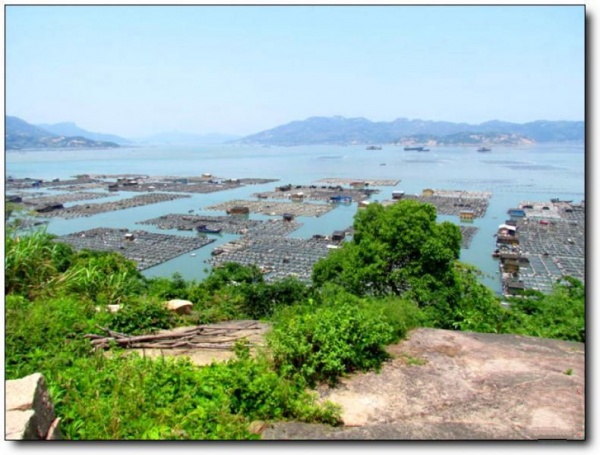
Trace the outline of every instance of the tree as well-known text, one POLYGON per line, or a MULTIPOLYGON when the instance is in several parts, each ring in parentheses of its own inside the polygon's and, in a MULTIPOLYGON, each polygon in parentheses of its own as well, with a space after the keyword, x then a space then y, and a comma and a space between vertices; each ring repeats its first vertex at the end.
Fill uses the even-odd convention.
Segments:
POLYGON ((351 242, 347 243, 316 264, 313 271, 313 281, 318 286, 328 282, 337 283, 356 295, 402 295, 407 293, 419 301, 428 298, 429 291, 440 289, 452 283, 454 278, 453 267, 460 254, 461 233, 457 226, 448 222, 437 223, 435 206, 411 200, 404 200, 387 207, 377 204, 372 204, 357 213, 354 224, 355 234, 351 242))

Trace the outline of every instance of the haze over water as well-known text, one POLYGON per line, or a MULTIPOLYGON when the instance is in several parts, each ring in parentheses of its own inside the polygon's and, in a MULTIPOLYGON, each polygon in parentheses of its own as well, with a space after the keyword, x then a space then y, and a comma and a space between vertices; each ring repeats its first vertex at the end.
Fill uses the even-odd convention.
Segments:
MULTIPOLYGON (((400 146, 384 146, 382 150, 367 150, 362 146, 260 147, 222 145, 190 147, 151 147, 102 150, 6 152, 6 175, 16 178, 65 179, 80 174, 127 174, 183 176, 189 177, 209 173, 218 178, 275 178, 277 182, 206 194, 193 194, 189 198, 68 220, 51 218, 47 228, 50 233, 62 235, 96 227, 116 227, 180 235, 196 235, 192 232, 160 230, 153 226, 135 223, 170 213, 187 213, 192 210, 198 215, 224 215, 224 212, 203 210, 207 206, 234 199, 255 199, 252 194, 286 184, 310 185, 323 178, 382 179, 401 180, 396 187, 375 187, 381 192, 372 196, 373 201, 390 200, 392 191, 400 190, 410 194, 420 194, 424 188, 493 192, 486 216, 470 224, 479 228, 468 249, 462 250, 461 260, 476 266, 487 275, 482 280, 498 293, 501 289, 497 261, 490 256, 495 246, 493 235, 499 225, 508 218, 506 211, 524 201, 547 201, 553 197, 579 202, 585 198, 585 157, 583 144, 545 144, 525 147, 494 147, 491 153, 478 153, 474 147, 432 147, 430 152, 405 151, 400 146)), ((208 265, 205 261, 214 247, 238 236, 223 234, 215 242, 195 252, 195 256, 186 254, 145 271, 145 276, 169 276, 178 271, 187 279, 203 279, 208 265)), ((329 235, 335 230, 350 227, 357 208, 355 203, 348 206, 340 206, 319 218, 297 217, 304 225, 290 236, 307 238, 315 234, 329 235)), ((100 203, 116 198, 132 197, 140 193, 121 193, 89 202, 100 203)), ((439 221, 448 220, 460 224, 457 216, 438 216, 439 221)), ((266 215, 250 214, 252 219, 268 219, 266 215)))

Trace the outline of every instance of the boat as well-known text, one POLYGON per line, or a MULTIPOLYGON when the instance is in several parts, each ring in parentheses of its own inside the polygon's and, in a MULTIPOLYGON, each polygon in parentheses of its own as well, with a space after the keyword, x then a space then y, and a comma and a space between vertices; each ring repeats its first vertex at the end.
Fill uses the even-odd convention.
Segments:
POLYGON ((476 150, 479 152, 490 152, 491 150, 491 148, 481 147, 476 150))
POLYGON ((330 197, 330 201, 336 203, 350 203, 352 202, 352 198, 351 196, 337 195, 336 196, 332 196, 330 197))
POLYGON ((367 146, 366 149, 369 150, 382 150, 382 147, 380 146, 370 145, 372 146, 367 146))
MULTIPOLYGON (((425 151, 424 147, 422 146, 408 146, 403 148, 405 149, 403 150, 408 151, 425 151)), ((428 152, 428 149, 427 150, 428 152)))
POLYGON ((221 232, 221 229, 213 229, 209 228, 205 225, 197 225, 196 228, 197 232, 201 233, 205 233, 218 234, 221 232))

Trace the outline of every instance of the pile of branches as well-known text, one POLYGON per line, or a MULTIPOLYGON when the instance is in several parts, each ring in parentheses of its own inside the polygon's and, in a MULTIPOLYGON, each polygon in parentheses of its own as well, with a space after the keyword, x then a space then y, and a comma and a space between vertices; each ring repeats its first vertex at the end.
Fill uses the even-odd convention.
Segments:
POLYGON ((115 345, 123 348, 170 349, 220 349, 229 350, 233 349, 237 340, 243 339, 247 335, 239 335, 239 331, 257 330, 261 329, 255 321, 248 324, 237 326, 213 326, 201 325, 185 330, 173 331, 156 334, 133 336, 116 332, 104 327, 98 327, 108 335, 88 334, 84 336, 91 340, 92 346, 98 349, 107 349, 115 345))

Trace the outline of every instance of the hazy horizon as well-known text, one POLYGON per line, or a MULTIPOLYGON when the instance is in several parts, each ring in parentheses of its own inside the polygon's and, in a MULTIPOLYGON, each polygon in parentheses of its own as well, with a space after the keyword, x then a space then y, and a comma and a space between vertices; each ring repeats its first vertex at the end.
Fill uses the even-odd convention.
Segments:
POLYGON ((6 113, 34 124, 71 122, 88 131, 137 138, 168 132, 246 136, 287 123, 314 117, 339 116, 389 122, 399 118, 478 124, 494 120, 523 123, 539 120, 582 121, 585 117, 585 10, 583 5, 409 6, 320 6, 35 6, 5 5, 5 59, 6 113))

